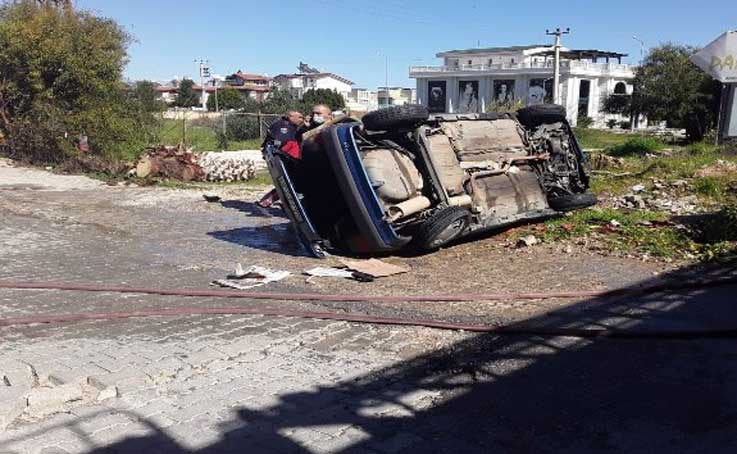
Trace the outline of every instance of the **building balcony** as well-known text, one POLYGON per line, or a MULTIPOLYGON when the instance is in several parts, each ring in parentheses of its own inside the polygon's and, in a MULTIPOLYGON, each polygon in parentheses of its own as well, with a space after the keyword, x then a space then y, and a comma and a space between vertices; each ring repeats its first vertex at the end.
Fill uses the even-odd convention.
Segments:
MULTIPOLYGON (((490 64, 478 64, 451 66, 410 66, 410 77, 431 77, 445 74, 450 75, 456 74, 463 75, 485 73, 492 75, 499 74, 508 74, 543 73, 553 73, 553 60, 542 62, 533 62, 490 64)), ((634 66, 626 64, 612 63, 596 63, 588 61, 563 60, 561 64, 561 72, 571 74, 579 74, 614 75, 624 77, 630 77, 634 75, 634 66)))

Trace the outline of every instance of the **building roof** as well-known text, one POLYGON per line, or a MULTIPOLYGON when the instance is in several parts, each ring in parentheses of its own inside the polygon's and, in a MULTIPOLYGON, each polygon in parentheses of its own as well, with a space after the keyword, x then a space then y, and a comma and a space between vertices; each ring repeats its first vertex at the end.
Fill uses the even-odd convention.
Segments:
POLYGON ((532 44, 534 45, 517 46, 499 47, 477 48, 464 49, 452 50, 441 52, 436 55, 438 57, 444 57, 459 54, 481 54, 496 53, 515 52, 519 52, 537 48, 546 48, 553 47, 549 44, 532 44))
MULTIPOLYGON (((604 58, 613 58, 620 59, 629 55, 623 53, 599 50, 594 49, 580 50, 569 49, 567 50, 561 50, 561 58, 574 60, 604 58)), ((555 51, 553 50, 547 50, 536 53, 536 55, 540 55, 547 56, 554 55, 555 51)))
POLYGON ((324 78, 329 77, 340 81, 345 83, 349 85, 354 85, 354 82, 333 73, 325 72, 320 73, 313 73, 291 74, 280 74, 274 77, 274 79, 291 79, 308 77, 309 78, 324 78))
POLYGON ((256 74, 244 73, 239 70, 231 76, 236 77, 245 80, 256 80, 267 81, 271 80, 271 78, 267 76, 261 75, 256 74))

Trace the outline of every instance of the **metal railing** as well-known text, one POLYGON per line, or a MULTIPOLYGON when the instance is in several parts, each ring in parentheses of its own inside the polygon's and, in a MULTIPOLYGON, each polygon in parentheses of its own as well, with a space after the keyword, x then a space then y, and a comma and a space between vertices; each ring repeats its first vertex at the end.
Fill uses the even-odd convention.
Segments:
MULTIPOLYGON (((472 64, 444 66, 414 66, 410 67, 410 74, 421 73, 443 73, 447 72, 480 71, 508 70, 523 69, 553 69, 553 61, 547 61, 545 62, 502 63, 500 64, 472 64)), ((588 69, 603 72, 616 72, 631 71, 635 68, 631 65, 615 63, 595 63, 587 61, 561 61, 561 68, 573 70, 584 70, 588 69)))

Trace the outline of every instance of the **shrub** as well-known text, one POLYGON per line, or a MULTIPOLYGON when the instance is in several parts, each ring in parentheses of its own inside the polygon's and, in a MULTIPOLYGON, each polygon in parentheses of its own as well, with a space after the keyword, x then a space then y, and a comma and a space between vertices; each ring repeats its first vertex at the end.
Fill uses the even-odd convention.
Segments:
POLYGON ((655 138, 637 136, 639 137, 633 137, 618 145, 616 145, 608 149, 609 154, 616 156, 623 156, 644 155, 648 153, 652 153, 657 151, 663 147, 663 144, 655 138))
POLYGON ((626 130, 630 130, 632 126, 632 125, 631 121, 621 121, 619 124, 620 128, 626 130))
POLYGON ((8 154, 13 158, 36 162, 58 163, 76 154, 75 147, 82 136, 86 136, 91 154, 110 159, 126 159, 138 153, 155 135, 158 126, 154 113, 160 108, 149 84, 141 84, 131 88, 123 83, 122 72, 127 60, 126 51, 130 38, 115 21, 101 18, 87 12, 74 10, 70 3, 55 7, 28 0, 4 3, 0 8, 0 66, 3 76, 0 86, 0 130, 6 137, 8 154))
POLYGON ((260 135, 258 120, 256 117, 240 115, 228 115, 226 121, 226 129, 227 139, 232 140, 241 140, 258 139, 260 135))
POLYGON ((609 119, 611 120, 607 120, 606 124, 609 129, 614 129, 618 123, 618 121, 614 119, 609 119))
POLYGON ((578 118, 577 126, 584 129, 588 128, 593 125, 594 121, 593 119, 587 116, 582 116, 578 118))

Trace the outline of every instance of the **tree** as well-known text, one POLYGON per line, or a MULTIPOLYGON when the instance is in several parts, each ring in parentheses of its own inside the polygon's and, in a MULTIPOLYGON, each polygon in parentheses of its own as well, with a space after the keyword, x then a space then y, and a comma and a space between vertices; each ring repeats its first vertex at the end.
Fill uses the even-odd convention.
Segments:
POLYGON ((629 109, 636 114, 643 113, 652 121, 666 121, 669 126, 685 129, 690 140, 700 140, 710 128, 714 126, 718 117, 720 85, 703 72, 691 62, 690 57, 698 50, 692 47, 668 43, 652 49, 636 72, 634 93, 630 101, 629 109))
POLYGON ((217 103, 218 108, 222 110, 228 110, 233 109, 238 110, 244 108, 246 103, 243 95, 237 89, 231 88, 225 88, 218 91, 216 95, 214 94, 208 97, 207 105, 208 111, 215 111, 217 103))
POLYGON ((157 122, 150 108, 142 106, 139 94, 133 95, 121 78, 127 58, 128 35, 116 22, 74 9, 69 2, 57 2, 61 7, 29 0, 19 0, 0 5, 0 66, 2 73, 0 84, 0 129, 7 139, 7 149, 12 157, 31 161, 60 162, 74 153, 75 143, 82 135, 87 137, 90 151, 107 157, 129 156, 145 147, 145 140, 157 122))
POLYGON ((194 81, 186 78, 181 80, 178 87, 177 94, 174 104, 178 107, 188 108, 196 106, 200 103, 198 94, 194 91, 194 81))
POLYGON ((266 101, 262 102, 260 107, 263 113, 272 114, 283 114, 290 110, 296 110, 305 113, 307 109, 305 103, 292 97, 288 90, 278 90, 271 91, 266 101))
POLYGON ((327 89, 311 89, 304 93, 303 100, 304 104, 310 107, 317 104, 324 104, 328 106, 333 110, 341 110, 345 108, 345 101, 342 95, 341 95, 335 91, 327 89))

